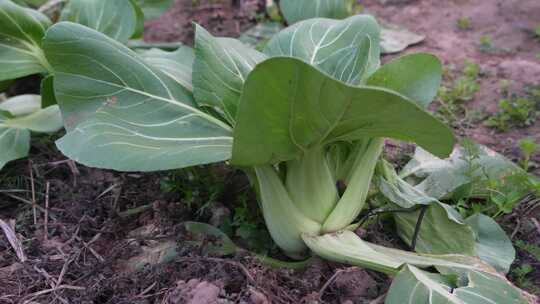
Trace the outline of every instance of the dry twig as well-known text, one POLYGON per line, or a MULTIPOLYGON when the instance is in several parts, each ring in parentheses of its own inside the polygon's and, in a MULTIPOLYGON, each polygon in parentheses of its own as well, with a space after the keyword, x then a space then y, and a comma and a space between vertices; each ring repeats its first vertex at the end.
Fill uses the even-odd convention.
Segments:
POLYGON ((24 253, 23 247, 21 242, 17 237, 15 232, 11 225, 10 225, 6 222, 4 220, 0 219, 0 227, 3 231, 5 235, 15 252, 20 261, 24 263, 27 259, 24 253))

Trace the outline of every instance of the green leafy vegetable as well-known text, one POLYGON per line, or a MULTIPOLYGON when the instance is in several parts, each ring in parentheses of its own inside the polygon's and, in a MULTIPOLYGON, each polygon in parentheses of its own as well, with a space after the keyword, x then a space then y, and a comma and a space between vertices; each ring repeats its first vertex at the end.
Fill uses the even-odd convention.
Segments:
POLYGON ((143 10, 145 19, 155 19, 159 17, 166 11, 170 8, 173 2, 172 0, 134 0, 141 8, 143 10))
MULTIPOLYGON (((506 273, 515 257, 515 251, 510 241, 498 224, 489 217, 481 214, 476 214, 464 220, 454 207, 443 203, 436 199, 425 194, 423 189, 411 185, 398 176, 387 164, 384 177, 380 179, 380 188, 382 193, 393 203, 403 208, 412 208, 419 205, 427 205, 416 239, 416 251, 423 253, 438 254, 448 254, 457 253, 480 257, 484 261, 494 267, 499 271, 506 273)), ((398 233, 403 240, 410 244, 417 229, 417 225, 422 211, 418 210, 413 212, 405 212, 395 213, 393 217, 397 226, 398 233)), ((416 156, 403 171, 416 168, 414 164, 428 155, 418 151, 416 156)), ((436 168, 440 163, 434 162, 432 167, 436 168)))
POLYGON ((337 19, 342 19, 348 16, 352 13, 355 2, 354 0, 281 0, 279 3, 282 13, 289 24, 292 24, 304 20, 317 17, 321 17, 337 19))
POLYGON ((57 131, 62 127, 62 120, 58 106, 52 106, 42 109, 40 96, 36 95, 21 95, 7 100, 0 103, 0 149, 2 152, 0 155, 0 170, 7 162, 27 156, 30 148, 30 136, 31 132, 50 133, 57 131))
POLYGON ((69 21, 81 24, 87 26, 103 33, 121 42, 125 43, 131 38, 138 35, 139 27, 139 19, 144 17, 137 14, 138 7, 129 0, 117 0, 113 1, 107 0, 70 0, 62 12, 60 19, 62 21, 69 21))
POLYGON ((243 33, 239 38, 241 42, 257 49, 260 49, 265 46, 269 39, 270 39, 285 27, 281 23, 272 21, 262 22, 257 24, 243 33))
MULTIPOLYGON (((475 233, 471 227, 463 222, 459 214, 451 206, 438 202, 429 206, 423 218, 417 238, 415 250, 420 253, 439 254, 448 254, 457 253, 474 256, 477 254, 476 247, 475 233)), ((419 217, 420 211, 415 212, 397 213, 394 216, 398 233, 402 239, 411 244, 417 221, 419 217)))
POLYGON ((263 164, 293 159, 300 156, 303 151, 313 147, 339 141, 357 140, 366 137, 388 137, 415 142, 439 155, 445 155, 453 145, 454 139, 450 130, 407 98, 385 88, 368 86, 352 87, 331 78, 307 63, 293 58, 274 58, 265 61, 257 66, 250 74, 245 84, 235 130, 235 141, 232 160, 233 164, 244 166, 263 164), (323 103, 327 100, 332 100, 332 103, 323 103), (277 78, 272 75, 282 75, 277 78), (273 103, 271 108, 266 106, 273 103))
MULTIPOLYGON (((456 254, 421 254, 383 247, 365 242, 348 229, 363 208, 386 137, 415 142, 435 155, 445 158, 452 150, 455 141, 452 131, 424 110, 437 92, 441 76, 440 62, 428 54, 407 55, 379 68, 380 29, 372 17, 356 16, 344 20, 314 19, 300 22, 276 34, 261 53, 229 38, 215 38, 199 26, 196 31, 194 54, 186 47, 171 53, 153 50, 136 53, 107 36, 81 25, 65 22, 53 26, 48 30, 43 46, 48 60, 54 68, 54 92, 64 116, 67 134, 56 144, 65 154, 87 165, 126 171, 146 171, 178 168, 228 160, 245 171, 254 186, 269 233, 286 255, 302 260, 309 251, 332 260, 366 267, 390 274, 397 274, 409 265, 425 268, 435 267, 440 274, 428 275, 437 282, 475 272, 491 274, 496 271, 475 257, 456 254), (340 195, 335 185, 340 182, 347 184, 344 193, 340 195)), ((481 244, 488 248, 494 244, 484 238, 492 229, 473 229, 437 197, 403 181, 395 174, 388 187, 404 206, 416 206, 418 200, 432 208, 427 217, 433 231, 437 220, 452 221, 440 226, 467 230, 468 238, 451 241, 467 243, 466 253, 474 254, 481 244)), ((209 247, 211 253, 234 253, 238 249, 224 234, 211 227, 188 224, 187 229, 197 234, 209 234, 218 240, 209 247)), ((418 163, 416 168, 409 166, 410 176, 428 170, 418 163)), ((420 245, 433 253, 427 241, 420 245)), ((441 295, 449 290, 438 286, 441 295)), ((458 286, 454 280, 446 286, 458 286)))
POLYGON ((431 197, 439 199, 445 199, 451 197, 462 187, 468 185, 472 187, 471 196, 485 197, 486 193, 486 183, 490 180, 498 180, 511 175, 522 172, 519 167, 501 155, 491 150, 486 147, 471 143, 472 147, 463 147, 455 149, 449 159, 440 159, 420 148, 417 148, 414 157, 403 169, 399 174, 403 178, 414 176, 422 180, 415 187, 431 197))
POLYGON ((349 84, 358 84, 374 72, 380 65, 379 35, 380 31, 378 24, 373 17, 365 15, 359 15, 342 20, 335 20, 318 18, 304 21, 289 27, 274 36, 265 47, 264 53, 272 57, 279 57, 284 56, 298 58, 320 69, 335 78, 349 84))
POLYGON ((169 52, 158 49, 152 49, 139 52, 139 55, 149 64, 154 67, 159 69, 172 79, 179 83, 183 87, 191 91, 193 90, 192 77, 192 68, 195 57, 192 47, 182 46, 175 50, 176 51, 169 52))
POLYGON ((44 15, 32 9, 22 7, 8 0, 0 0, 0 81, 9 80, 38 73, 44 73, 51 70, 47 62, 41 49, 41 40, 47 28, 51 25, 51 21, 44 15))
POLYGON ((135 53, 107 36, 77 24, 63 22, 52 26, 44 40, 44 48, 48 59, 55 68, 54 83, 56 97, 64 115, 65 125, 68 132, 58 143, 59 150, 73 159, 91 166, 112 168, 117 170, 134 171, 163 170, 225 160, 229 158, 232 141, 230 128, 226 124, 197 108, 190 91, 161 71, 151 66, 135 53))
POLYGON ((222 111, 224 116, 230 124, 234 125, 238 104, 242 91, 242 87, 247 76, 255 65, 267 57, 262 54, 244 45, 236 39, 226 38, 215 38, 209 34, 206 30, 197 25, 196 32, 195 50, 196 56, 194 66, 193 78, 194 88, 193 92, 198 104, 215 107, 222 111))
POLYGON ((396 277, 393 282, 385 302, 386 304, 417 303, 422 303, 445 304, 449 303, 458 304, 474 304, 479 303, 483 304, 496 303, 516 303, 524 304, 528 303, 521 294, 520 290, 510 284, 507 280, 496 275, 478 271, 468 271, 456 284, 456 278, 452 276, 436 274, 423 271, 413 266, 405 266, 396 277))
POLYGON ((474 230, 476 237, 476 247, 477 255, 484 261, 491 265, 500 272, 504 273, 508 273, 509 269, 515 258, 516 254, 515 250, 510 239, 505 232, 492 218, 482 214, 476 214, 466 219, 465 222, 474 230))

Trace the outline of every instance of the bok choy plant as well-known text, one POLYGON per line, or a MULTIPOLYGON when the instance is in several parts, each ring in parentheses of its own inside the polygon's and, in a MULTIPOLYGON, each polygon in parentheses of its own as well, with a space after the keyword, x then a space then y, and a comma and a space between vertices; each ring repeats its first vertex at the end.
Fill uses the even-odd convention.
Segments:
POLYGON ((232 38, 216 38, 197 25, 194 51, 184 48, 172 53, 155 51, 137 53, 103 34, 78 24, 65 22, 54 25, 48 30, 43 43, 46 58, 53 68, 55 94, 61 109, 67 134, 56 143, 59 149, 70 158, 89 166, 126 171, 146 171, 165 170, 225 161, 244 170, 253 183, 267 227, 276 244, 290 257, 301 260, 311 252, 328 259, 366 267, 396 276, 388 302, 396 304, 392 292, 406 291, 424 303, 435 294, 441 303, 474 303, 466 299, 470 292, 493 297, 484 290, 497 284, 502 292, 495 300, 516 299, 521 303, 520 292, 498 275, 494 269, 473 257, 461 255, 424 255, 383 247, 363 241, 351 229, 364 204, 386 137, 412 142, 439 157, 447 157, 455 144, 451 130, 424 110, 437 92, 441 79, 441 65, 437 58, 428 54, 406 55, 380 67, 379 26, 371 16, 354 16, 341 21, 326 19, 312 19, 300 22, 278 33, 261 53, 232 38), (341 195, 336 186, 337 181, 348 185, 341 195), (420 268, 434 267, 439 271, 433 274, 420 268))
MULTIPOLYGON (((47 74, 52 70, 43 53, 41 42, 46 30, 53 24, 48 17, 37 10, 20 6, 10 0, 0 0, 0 63, 0 81, 10 80, 34 74, 47 74)), ((109 1, 105 0, 94 0, 90 1, 80 0, 70 0, 62 12, 59 20, 76 22, 88 26, 104 33, 122 42, 126 42, 132 37, 138 37, 142 35, 144 18, 141 10, 135 2, 128 0, 109 1)))
MULTIPOLYGON (((38 131, 45 130, 49 132, 58 131, 62 125, 59 111, 53 92, 52 68, 45 56, 42 47, 42 40, 47 29, 52 25, 52 21, 44 14, 37 10, 21 6, 9 0, 0 0, 0 92, 8 88, 15 79, 35 74, 40 74, 44 76, 41 83, 41 100, 36 96, 22 96, 12 98, 5 103, 17 107, 27 107, 30 103, 36 112, 29 116, 24 118, 25 124, 29 122, 33 125, 27 129, 25 125, 19 125, 17 129, 6 125, 22 120, 18 115, 27 115, 31 113, 3 114, 0 129, 6 132, 0 134, 0 170, 7 161, 27 156, 30 144, 29 137, 31 133, 27 130, 38 131), (44 125, 38 127, 37 122, 44 125), (60 127, 50 128, 57 125, 60 127)), ((61 13, 60 20, 67 20, 79 23, 95 29, 125 44, 131 38, 142 36, 144 18, 143 13, 136 2, 129 0, 70 0, 61 13)))

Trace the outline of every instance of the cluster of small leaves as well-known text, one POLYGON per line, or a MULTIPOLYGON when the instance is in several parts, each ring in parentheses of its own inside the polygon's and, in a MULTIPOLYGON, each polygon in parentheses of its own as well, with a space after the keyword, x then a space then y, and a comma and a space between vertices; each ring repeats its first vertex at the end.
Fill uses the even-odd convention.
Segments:
POLYGON ((500 180, 490 178, 488 188, 489 186, 490 194, 488 200, 488 207, 482 211, 496 217, 497 217, 503 214, 509 214, 522 200, 528 193, 535 192, 537 191, 538 184, 533 181, 527 174, 514 174, 500 180))
MULTIPOLYGON (((160 180, 160 186, 161 190, 167 193, 176 194, 180 196, 182 201, 200 220, 207 216, 215 210, 220 212, 216 202, 220 201, 225 196, 226 184, 225 178, 215 172, 214 167, 204 168, 192 167, 179 170, 175 170, 160 180)), ((265 227, 258 209, 250 206, 253 202, 246 192, 242 192, 232 198, 229 203, 228 208, 232 209, 229 216, 228 211, 223 219, 218 219, 219 228, 231 238, 239 239, 248 248, 257 252, 267 253, 275 247, 265 227)))
POLYGON ((534 268, 529 264, 522 264, 513 269, 512 274, 517 285, 521 288, 529 290, 534 293, 539 293, 540 289, 539 287, 534 285, 534 283, 530 280, 529 275, 533 274, 534 272, 534 268))
MULTIPOLYGON (((534 273, 534 268, 528 263, 524 263, 517 267, 512 271, 512 275, 514 280, 519 287, 528 290, 533 293, 536 294, 540 293, 540 287, 535 285, 528 276, 534 273)), ((532 258, 535 264, 540 263, 540 246, 521 240, 517 240, 515 243, 516 247, 525 252, 532 258)))
POLYGON ((240 238, 241 242, 245 244, 248 249, 253 250, 260 253, 267 254, 276 248, 266 228, 259 210, 250 206, 254 202, 249 200, 246 196, 239 196, 236 200, 237 207, 234 207, 232 220, 228 219, 220 226, 221 230, 231 237, 240 238))
POLYGON ((499 131, 504 132, 508 131, 512 126, 522 127, 526 127, 534 124, 539 114, 537 108, 540 103, 540 90, 537 88, 530 88, 525 96, 510 95, 503 99, 499 103, 499 111, 489 118, 485 123, 486 126, 494 128, 499 131))
MULTIPOLYGON (((469 140, 465 140, 462 145, 467 152, 462 156, 462 160, 466 163, 466 169, 464 174, 471 182, 457 191, 453 197, 457 209, 464 218, 476 214, 483 213, 493 217, 497 217, 503 214, 509 214, 520 202, 524 197, 530 193, 537 193, 539 184, 537 180, 531 177, 524 171, 516 171, 510 174, 495 178, 488 173, 486 169, 479 164, 480 155, 476 144, 469 140), (484 199, 479 199, 473 194, 481 192, 483 189, 487 189, 487 194, 484 199)), ((524 159, 528 159, 535 150, 531 151, 530 143, 526 141, 525 146, 524 159)))
POLYGON ((179 194, 182 200, 190 210, 192 210, 201 216, 210 207, 222 196, 225 190, 225 185, 222 179, 216 176, 211 168, 201 170, 201 168, 194 167, 181 170, 176 170, 164 177, 160 181, 160 187, 163 192, 179 194))

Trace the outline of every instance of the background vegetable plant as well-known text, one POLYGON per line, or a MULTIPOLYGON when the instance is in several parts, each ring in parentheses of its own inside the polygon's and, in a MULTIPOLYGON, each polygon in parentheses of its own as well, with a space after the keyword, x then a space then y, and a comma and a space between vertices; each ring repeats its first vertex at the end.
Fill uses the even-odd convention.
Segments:
MULTIPOLYGON (((9 0, 0 0, 0 54, 0 92, 6 90, 15 79, 35 74, 43 75, 41 86, 42 103, 38 108, 42 108, 50 113, 58 112, 58 107, 49 107, 56 104, 53 88, 53 82, 51 74, 53 69, 45 57, 42 47, 42 40, 46 31, 53 23, 49 17, 37 10, 22 5, 38 6, 44 3, 37 1, 20 2, 16 3, 9 0)), ((116 1, 98 0, 70 0, 61 11, 60 21, 72 21, 89 27, 99 31, 123 43, 127 43, 129 39, 137 38, 142 35, 144 19, 143 9, 153 17, 168 6, 171 1, 150 1, 120 0, 116 1)), ((0 148, 19 151, 16 153, 4 154, 4 160, 0 168, 9 160, 24 157, 28 154, 29 141, 18 138, 18 145, 12 145, 5 139, 0 144, 0 148)), ((14 99, 10 102, 18 102, 28 97, 14 99)), ((45 122, 40 123, 55 123, 55 121, 45 122)), ((56 127, 55 131, 61 129, 56 127)))
POLYGON ((30 149, 30 136, 31 132, 44 133, 52 133, 62 129, 62 120, 57 104, 46 108, 42 108, 41 96, 35 95, 21 95, 16 97, 11 98, 0 103, 0 147, 2 152, 0 155, 0 169, 9 161, 27 156, 30 149))
MULTIPOLYGON (((399 290, 425 300, 434 292, 440 301, 459 303, 474 303, 469 294, 478 294, 498 302, 511 298, 524 302, 516 289, 499 276, 493 268, 465 255, 423 255, 383 247, 365 242, 348 229, 363 208, 373 174, 383 146, 383 136, 413 142, 441 157, 447 156, 452 150, 454 138, 450 130, 424 110, 436 94, 441 78, 441 65, 434 56, 427 54, 407 55, 379 68, 379 27, 370 16, 355 16, 344 20, 312 19, 298 23, 278 33, 260 53, 231 38, 214 38, 202 28, 197 28, 194 57, 187 49, 182 50, 187 55, 167 58, 186 68, 179 75, 168 71, 105 35, 78 24, 62 22, 49 29, 43 43, 46 58, 54 69, 54 90, 63 115, 67 133, 58 143, 58 147, 68 156, 86 165, 126 171, 147 171, 173 169, 227 160, 244 170, 252 180, 269 231, 278 246, 292 258, 304 257, 308 249, 325 258, 370 268, 397 276, 389 295, 399 290), (344 181, 348 186, 341 197, 336 188, 336 181, 344 181), (433 266, 439 270, 437 274, 418 269, 433 266), (486 293, 483 288, 497 288, 502 293, 486 293), (457 283, 454 276, 462 277, 457 283)), ((398 303, 396 297, 390 295, 386 303, 398 303)))

